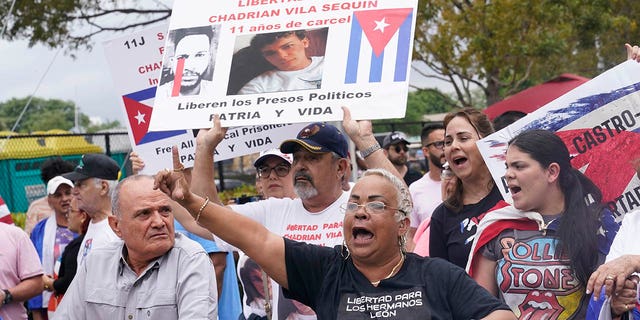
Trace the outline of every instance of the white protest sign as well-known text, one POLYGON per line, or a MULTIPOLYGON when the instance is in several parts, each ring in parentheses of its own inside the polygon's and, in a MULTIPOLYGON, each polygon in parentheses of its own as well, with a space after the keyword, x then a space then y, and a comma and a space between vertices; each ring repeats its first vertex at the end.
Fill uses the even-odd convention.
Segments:
MULTIPOLYGON (((195 141, 193 131, 182 128, 170 131, 156 132, 149 132, 148 128, 154 104, 158 79, 163 71, 161 60, 164 49, 167 24, 163 24, 125 36, 113 39, 103 43, 104 48, 117 92, 122 97, 121 105, 126 117, 129 136, 134 151, 138 153, 145 162, 145 167, 141 173, 154 174, 163 169, 172 166, 171 146, 175 145, 179 146, 180 159, 186 167, 192 167, 195 153, 195 141)), ((283 140, 295 137, 297 133, 306 124, 279 124, 277 125, 265 125, 235 128, 230 128, 225 139, 216 150, 216 161, 228 159, 277 147, 283 140)), ((212 127, 210 122, 202 127, 212 127)))
POLYGON ((640 63, 628 61, 613 68, 535 111, 506 128, 484 138, 477 143, 483 157, 505 200, 512 203, 511 195, 503 179, 505 172, 505 157, 508 141, 519 133, 531 129, 544 129, 554 131, 566 144, 572 157, 571 164, 585 173, 603 192, 603 201, 619 220, 627 213, 640 207, 640 184, 631 161, 640 156, 640 63))
POLYGON ((166 52, 163 60, 173 70, 161 79, 150 129, 155 131, 202 127, 209 124, 213 114, 219 114, 224 126, 326 121, 338 121, 342 119, 341 106, 348 106, 355 119, 401 118, 405 115, 417 0, 341 1, 308 0, 290 1, 243 0, 233 1, 176 0, 173 7, 166 52), (285 30, 287 34, 276 34, 285 30))

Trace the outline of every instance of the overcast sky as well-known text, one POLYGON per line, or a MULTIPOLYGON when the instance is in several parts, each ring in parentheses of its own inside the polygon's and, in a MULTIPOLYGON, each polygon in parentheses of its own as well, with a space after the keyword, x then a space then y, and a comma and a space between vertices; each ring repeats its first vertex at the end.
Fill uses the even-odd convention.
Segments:
POLYGON ((29 48, 26 41, 18 41, 12 42, 0 41, 0 54, 3 58, 2 69, 2 77, 0 77, 0 101, 3 102, 12 98, 24 98, 35 92, 35 97, 63 99, 74 101, 82 112, 92 117, 96 116, 106 120, 117 120, 123 123, 124 115, 120 108, 118 101, 101 45, 97 43, 92 51, 78 51, 76 60, 64 55, 63 50, 56 56, 56 50, 51 50, 39 45, 29 48), (35 91, 38 83, 44 75, 42 82, 39 88, 35 91), (51 64, 50 70, 45 74, 46 69, 51 64))

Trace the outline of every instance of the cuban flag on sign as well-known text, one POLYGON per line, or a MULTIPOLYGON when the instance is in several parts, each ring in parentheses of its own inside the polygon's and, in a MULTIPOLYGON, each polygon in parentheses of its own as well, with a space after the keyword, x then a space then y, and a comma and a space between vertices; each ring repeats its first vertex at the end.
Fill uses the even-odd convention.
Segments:
POLYGON ((369 82, 371 83, 387 81, 399 82, 406 81, 408 65, 410 56, 412 21, 413 8, 408 8, 356 11, 353 15, 345 77, 345 83, 369 82))
POLYGON ((170 131, 148 132, 148 129, 153 107, 143 103, 147 100, 155 98, 156 91, 156 86, 122 96, 127 116, 136 145, 139 145, 179 135, 187 133, 185 130, 170 131))

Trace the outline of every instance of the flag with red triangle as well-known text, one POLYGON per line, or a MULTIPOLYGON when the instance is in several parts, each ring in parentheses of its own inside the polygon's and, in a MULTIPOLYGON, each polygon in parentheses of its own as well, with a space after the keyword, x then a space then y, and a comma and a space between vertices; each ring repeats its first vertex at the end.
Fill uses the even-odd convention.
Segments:
POLYGON ((122 96, 127 116, 136 145, 139 145, 167 138, 187 133, 186 130, 165 131, 155 132, 148 132, 149 124, 151 117, 153 107, 142 102, 144 101, 155 98, 156 86, 122 96))
POLYGON ((388 9, 357 11, 353 12, 353 19, 350 36, 345 79, 345 83, 358 83, 359 74, 368 73, 368 82, 381 82, 384 71, 393 74, 393 82, 406 81, 407 77, 408 63, 410 62, 413 21, 413 8, 388 9), (392 40, 395 45, 388 49, 393 51, 388 53, 389 59, 385 59, 385 52, 392 40))

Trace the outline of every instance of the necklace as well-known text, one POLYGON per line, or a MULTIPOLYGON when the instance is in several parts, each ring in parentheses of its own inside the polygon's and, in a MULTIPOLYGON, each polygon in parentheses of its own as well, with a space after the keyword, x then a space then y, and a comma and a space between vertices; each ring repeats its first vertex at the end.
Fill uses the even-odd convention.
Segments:
POLYGON ((377 287, 382 280, 388 279, 394 275, 399 267, 401 266, 405 258, 405 254, 401 254, 401 258, 398 263, 394 266, 389 274, 384 278, 377 281, 372 281, 371 283, 372 285, 377 287))

